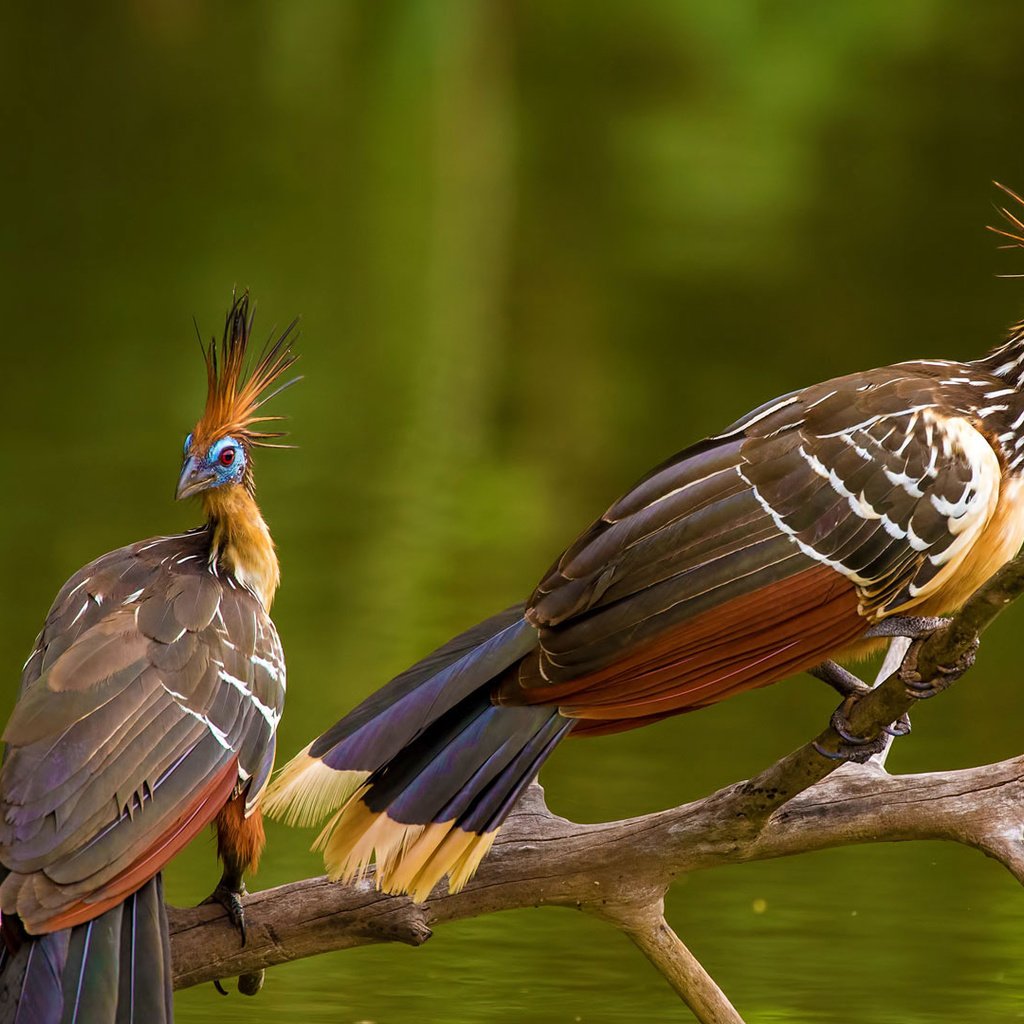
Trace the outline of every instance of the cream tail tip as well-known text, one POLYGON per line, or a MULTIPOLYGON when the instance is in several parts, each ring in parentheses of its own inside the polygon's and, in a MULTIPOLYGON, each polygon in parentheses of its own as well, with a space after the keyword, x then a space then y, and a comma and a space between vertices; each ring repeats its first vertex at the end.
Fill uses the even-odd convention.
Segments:
POLYGON ((370 773, 363 771, 339 771, 331 768, 318 758, 310 756, 311 743, 289 761, 275 776, 267 787, 260 804, 264 813, 291 826, 304 827, 313 825, 341 807, 361 788, 370 773))
POLYGON ((498 830, 480 835, 462 830, 452 821, 436 822, 424 825, 402 823, 392 819, 384 812, 373 812, 360 799, 355 799, 334 816, 317 838, 313 848, 323 850, 326 871, 332 880, 350 882, 363 878, 368 872, 371 863, 376 862, 375 888, 394 895, 409 894, 416 903, 424 902, 444 876, 449 875, 449 893, 456 893, 469 881, 493 843, 498 830))

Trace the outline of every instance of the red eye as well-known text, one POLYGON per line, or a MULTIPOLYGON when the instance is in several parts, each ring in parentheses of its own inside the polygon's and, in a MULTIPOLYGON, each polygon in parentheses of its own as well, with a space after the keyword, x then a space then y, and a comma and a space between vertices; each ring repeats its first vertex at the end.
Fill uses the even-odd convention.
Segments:
POLYGON ((235 460, 236 454, 236 449, 233 447, 227 447, 221 451, 218 458, 221 465, 228 467, 232 465, 235 460))

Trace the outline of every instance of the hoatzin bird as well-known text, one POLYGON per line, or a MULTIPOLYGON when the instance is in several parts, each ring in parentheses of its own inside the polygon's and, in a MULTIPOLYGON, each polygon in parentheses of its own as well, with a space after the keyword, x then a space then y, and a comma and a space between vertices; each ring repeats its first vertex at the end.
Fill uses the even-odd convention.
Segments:
POLYGON ((243 872, 255 867, 265 842, 258 801, 271 772, 285 691, 285 665, 269 610, 280 578, 273 542, 254 498, 253 449, 283 435, 263 428, 272 417, 259 412, 295 359, 290 348, 294 323, 255 360, 245 359, 252 323, 246 294, 232 303, 219 351, 215 340, 204 352, 209 387, 205 411, 186 441, 176 497, 201 496, 207 522, 184 534, 150 539, 110 552, 81 569, 60 590, 23 671, 19 698, 3 735, 7 752, 0 775, 0 906, 5 944, 0 971, 0 1020, 22 1024, 155 1023, 172 1020, 169 940, 160 869, 196 834, 213 822, 224 875, 214 893, 244 933, 243 872))
POLYGON ((311 824, 331 814, 317 841, 332 878, 359 876, 375 858, 377 886, 423 899, 446 873, 452 892, 469 880, 515 802, 561 739, 634 729, 809 669, 851 696, 864 685, 834 663, 885 643, 876 636, 913 635, 921 620, 956 608, 1020 548, 1024 535, 1024 327, 1021 322, 1004 345, 976 361, 917 360, 841 377, 772 400, 656 467, 615 503, 560 556, 524 605, 515 606, 465 632, 387 684, 300 752, 271 783, 264 810, 293 824, 311 824))

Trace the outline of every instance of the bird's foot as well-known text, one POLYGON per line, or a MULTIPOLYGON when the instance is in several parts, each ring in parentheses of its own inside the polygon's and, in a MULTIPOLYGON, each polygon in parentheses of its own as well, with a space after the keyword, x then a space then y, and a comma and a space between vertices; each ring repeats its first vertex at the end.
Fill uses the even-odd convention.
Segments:
POLYGON ((980 644, 977 636, 970 647, 952 664, 935 666, 934 675, 925 681, 917 667, 917 659, 920 647, 920 641, 915 642, 908 652, 898 672, 909 696, 915 699, 928 699, 942 692, 974 665, 980 644))
MULTIPOLYGON (((889 726, 885 726, 874 736, 862 736, 855 733, 849 719, 849 713, 852 708, 863 696, 863 691, 848 695, 831 716, 830 725, 840 738, 841 743, 834 749, 829 749, 814 741, 816 751, 829 759, 865 763, 872 757, 885 751, 890 737, 897 737, 907 735, 911 729, 909 717, 905 714, 889 726)), ((865 691, 871 689, 865 686, 865 691)))
MULTIPOLYGON (((223 907, 231 922, 238 931, 241 937, 242 946, 246 946, 247 938, 246 920, 242 898, 248 894, 243 881, 225 877, 221 879, 214 891, 203 903, 206 904, 217 903, 223 907)), ((265 974, 264 970, 260 970, 243 974, 238 977, 237 987, 241 994, 251 996, 259 992, 264 984, 265 974)), ((222 995, 229 994, 217 978, 213 983, 217 991, 222 995)))
POLYGON ((925 638, 950 623, 951 619, 939 617, 892 616, 880 621, 871 626, 865 634, 866 638, 881 638, 904 637, 917 640, 925 638))
MULTIPOLYGON (((870 686, 851 672, 834 662, 823 662, 806 671, 811 675, 825 683, 838 692, 844 699, 831 718, 830 723, 844 741, 856 746, 872 740, 854 735, 847 713, 854 703, 871 690, 870 686)), ((885 726, 881 733, 886 736, 905 736, 910 730, 910 717, 902 714, 892 725, 885 726)))
POLYGON ((232 886, 222 879, 209 897, 203 901, 203 905, 217 903, 223 907, 231 922, 240 934, 242 947, 246 945, 247 935, 244 906, 241 898, 248 894, 243 881, 236 886, 232 886))

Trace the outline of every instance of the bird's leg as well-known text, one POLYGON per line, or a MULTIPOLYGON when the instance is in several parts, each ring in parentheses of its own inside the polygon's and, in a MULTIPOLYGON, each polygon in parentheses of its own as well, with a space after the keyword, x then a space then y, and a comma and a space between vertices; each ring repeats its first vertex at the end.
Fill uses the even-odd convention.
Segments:
POLYGON ((873 624, 864 635, 868 638, 881 638, 904 637, 916 640, 923 639, 950 623, 951 619, 940 617, 891 616, 873 624))
POLYGON ((242 945, 247 943, 247 935, 243 899, 247 892, 242 874, 235 866, 226 866, 222 876, 213 892, 204 902, 205 904, 218 903, 224 908, 233 926, 239 931, 242 945))
MULTIPOLYGON (((224 865, 224 870, 218 885, 204 903, 218 903, 224 908, 231 922, 239 932, 243 947, 247 941, 247 932, 243 898, 247 893, 243 874, 256 866, 265 841, 260 811, 256 810, 245 817, 245 794, 239 794, 226 805, 216 819, 218 854, 224 865)), ((245 995, 254 995, 263 985, 264 971, 260 971, 239 976, 237 989, 245 995)), ((221 994, 227 994, 217 980, 215 985, 221 994)))
POLYGON ((834 661, 826 661, 808 669, 808 674, 826 683, 844 698, 857 697, 869 692, 871 688, 858 677, 834 661))
POLYGON ((815 744, 817 750, 828 758, 847 760, 862 763, 886 749, 887 737, 907 735, 910 731, 909 717, 905 715, 890 726, 886 726, 875 736, 858 736, 852 730, 848 715, 855 703, 872 689, 856 676, 835 662, 826 661, 807 670, 810 675, 825 682, 839 693, 844 699, 830 719, 830 724, 843 741, 837 751, 826 750, 815 744))
MULTIPOLYGON (((219 903, 225 910, 231 922, 240 933, 242 945, 246 946, 247 934, 244 906, 241 899, 248 894, 242 872, 237 865, 228 862, 217 886, 204 903, 219 903)), ((266 973, 262 970, 243 974, 238 977, 238 991, 245 995, 254 995, 262 988, 266 973)), ((214 986, 221 995, 228 994, 221 983, 220 979, 214 979, 214 986)))

